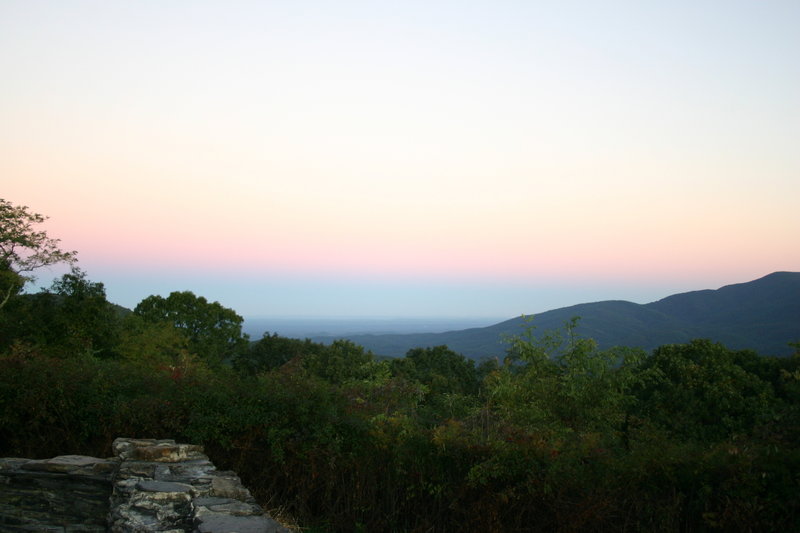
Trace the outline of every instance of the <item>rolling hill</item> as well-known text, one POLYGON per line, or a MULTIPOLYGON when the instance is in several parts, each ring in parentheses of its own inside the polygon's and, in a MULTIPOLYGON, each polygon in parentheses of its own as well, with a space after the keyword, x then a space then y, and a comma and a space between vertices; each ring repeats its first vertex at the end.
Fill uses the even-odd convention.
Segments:
MULTIPOLYGON (((752 349, 766 355, 788 355, 793 352, 787 343, 800 341, 800 272, 777 272, 753 281, 725 286, 716 290, 705 290, 676 294, 648 304, 640 304, 624 301, 605 301, 581 304, 553 310, 536 315, 532 322, 537 332, 558 329, 575 316, 581 317, 577 331, 579 335, 594 338, 602 349, 618 345, 651 349, 664 344, 685 342, 695 338, 706 338, 720 342, 733 349, 752 349)), ((517 317, 491 326, 439 333, 364 335, 355 335, 345 337, 380 355, 403 356, 410 348, 443 345, 474 359, 504 354, 506 346, 503 338, 521 333, 526 325, 524 317, 517 317)), ((314 337, 316 342, 331 342, 334 337, 314 337)))

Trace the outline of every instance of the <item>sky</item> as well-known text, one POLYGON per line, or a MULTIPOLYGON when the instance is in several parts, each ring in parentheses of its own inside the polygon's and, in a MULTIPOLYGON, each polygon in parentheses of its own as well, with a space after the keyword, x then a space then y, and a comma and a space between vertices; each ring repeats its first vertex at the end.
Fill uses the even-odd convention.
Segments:
POLYGON ((800 1, 415 1, 75 1, 1 0, 0 13, 0 197, 50 217, 44 228, 77 255, 90 280, 104 282, 109 300, 131 308, 148 295, 188 289, 248 316, 511 317, 589 301, 620 298, 645 304, 674 293, 748 281, 778 270, 800 271, 800 1))

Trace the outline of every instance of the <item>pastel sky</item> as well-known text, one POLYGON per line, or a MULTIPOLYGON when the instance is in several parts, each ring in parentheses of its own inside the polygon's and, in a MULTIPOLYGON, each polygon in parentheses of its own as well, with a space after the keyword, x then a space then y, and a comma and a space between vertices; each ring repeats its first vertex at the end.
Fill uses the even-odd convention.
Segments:
POLYGON ((78 255, 91 280, 104 282, 110 300, 131 307, 148 295, 189 289, 249 316, 517 316, 581 302, 612 298, 646 302, 674 293, 752 280, 777 270, 800 271, 800 1, 784 1, 401 1, 69 1, 5 0, 0 3, 0 197, 50 216, 45 229, 78 255))

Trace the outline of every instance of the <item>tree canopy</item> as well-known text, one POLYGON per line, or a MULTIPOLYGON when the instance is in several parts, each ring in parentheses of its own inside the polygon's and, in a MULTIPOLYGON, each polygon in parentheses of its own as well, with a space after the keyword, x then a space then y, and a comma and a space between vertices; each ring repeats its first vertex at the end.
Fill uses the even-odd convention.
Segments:
POLYGON ((107 301, 103 283, 88 281, 85 273, 76 267, 54 281, 50 287, 34 294, 27 294, 12 298, 0 318, 0 349, 10 346, 15 342, 25 342, 50 355, 67 358, 88 354, 106 359, 115 355, 119 338, 122 312, 107 301))
POLYGON ((234 311, 216 302, 210 302, 202 296, 198 297, 190 291, 176 292, 171 293, 167 298, 157 295, 150 296, 141 301, 134 310, 134 314, 151 323, 164 322, 170 323, 187 336, 189 351, 210 362, 217 363, 228 360, 247 349, 248 337, 242 334, 243 318, 234 311))
POLYGON ((32 272, 42 267, 60 263, 74 264, 78 252, 62 250, 59 246, 60 240, 49 237, 45 231, 36 229, 37 225, 45 221, 46 217, 37 213, 30 212, 28 207, 15 205, 0 197, 0 309, 6 304, 10 297, 20 292, 26 283, 34 279, 32 272))

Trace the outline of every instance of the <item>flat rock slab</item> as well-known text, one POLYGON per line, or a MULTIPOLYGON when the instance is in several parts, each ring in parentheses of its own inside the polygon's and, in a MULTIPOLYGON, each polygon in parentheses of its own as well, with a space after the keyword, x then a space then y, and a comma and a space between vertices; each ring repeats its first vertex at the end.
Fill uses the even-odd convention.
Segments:
POLYGON ((190 459, 198 459, 202 457, 203 448, 197 445, 181 444, 156 444, 158 445, 139 447, 132 451, 130 455, 130 459, 152 462, 168 462, 166 463, 181 462, 190 459))
POLYGON ((143 439, 121 438, 116 438, 112 444, 112 450, 115 456, 118 456, 123 459, 130 459, 133 451, 140 447, 152 446, 161 444, 172 445, 176 444, 174 440, 170 439, 143 439))
POLYGON ((177 444, 173 439, 139 439, 117 438, 111 446, 114 454, 124 460, 131 460, 163 462, 182 462, 187 460, 208 459, 203 454, 203 446, 188 444, 177 444))
POLYGON ((207 476, 217 471, 216 467, 207 459, 205 460, 191 460, 183 461, 179 463, 170 465, 169 468, 170 474, 174 476, 187 476, 193 478, 197 478, 203 476, 207 476))
POLYGON ((109 474, 113 472, 118 465, 117 461, 86 456, 74 455, 65 455, 43 460, 32 460, 18 466, 21 470, 41 472, 60 473, 103 474, 109 474))
POLYGON ((211 496, 215 497, 235 499, 235 500, 246 501, 253 500, 250 492, 241 483, 238 477, 234 476, 220 476, 212 478, 211 484, 211 496))
POLYGON ((263 510, 257 504, 244 502, 236 499, 228 498, 208 497, 206 498, 196 498, 193 502, 196 516, 202 516, 211 513, 223 513, 235 516, 250 516, 263 515, 263 510))
POLYGON ((28 463, 32 461, 31 459, 23 458, 0 458, 0 472, 4 472, 13 471, 19 470, 21 466, 28 463))
POLYGON ((192 486, 187 484, 161 481, 144 480, 136 483, 136 488, 144 492, 155 492, 178 493, 190 493, 192 490, 192 486))

